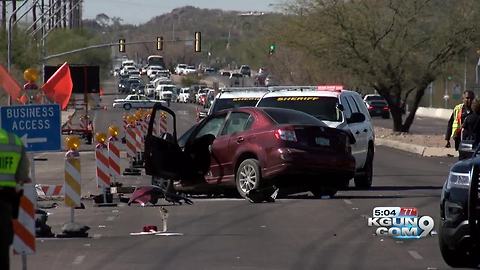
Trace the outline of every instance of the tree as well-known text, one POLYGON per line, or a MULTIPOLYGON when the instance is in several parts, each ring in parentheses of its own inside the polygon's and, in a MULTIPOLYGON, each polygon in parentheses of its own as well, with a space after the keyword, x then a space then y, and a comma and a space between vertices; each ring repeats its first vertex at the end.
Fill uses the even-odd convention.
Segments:
POLYGON ((284 44, 301 50, 330 68, 345 72, 355 77, 360 82, 374 89, 386 99, 390 107, 395 131, 408 132, 420 102, 428 85, 439 76, 446 65, 471 47, 479 39, 478 10, 480 3, 474 0, 309 0, 298 0, 287 8, 291 15, 287 27, 283 27, 284 44), (402 115, 402 106, 411 97, 410 112, 403 122, 402 115))

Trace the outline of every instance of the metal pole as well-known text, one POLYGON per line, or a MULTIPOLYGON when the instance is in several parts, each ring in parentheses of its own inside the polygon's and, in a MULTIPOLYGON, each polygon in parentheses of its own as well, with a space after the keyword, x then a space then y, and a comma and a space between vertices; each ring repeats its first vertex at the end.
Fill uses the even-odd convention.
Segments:
POLYGON ((27 255, 23 253, 22 252, 21 258, 22 256, 22 270, 27 270, 27 255))
POLYGON ((11 15, 9 17, 9 22, 7 32, 7 69, 10 73, 11 67, 11 59, 12 55, 11 51, 12 43, 12 29, 14 22, 13 23, 14 16, 18 11, 20 9, 28 3, 28 0, 26 0, 18 7, 14 10, 13 10, 11 15))
POLYGON ((70 222, 73 223, 74 223, 74 207, 71 207, 70 216, 70 222))
POLYGON ((429 86, 429 91, 430 89, 429 95, 429 99, 430 107, 434 106, 433 105, 433 82, 431 82, 429 86))
POLYGON ((445 92, 444 96, 445 104, 445 108, 448 108, 448 79, 445 79, 445 92))
POLYGON ((467 90, 467 56, 465 53, 464 64, 464 87, 463 89, 464 91, 467 90))

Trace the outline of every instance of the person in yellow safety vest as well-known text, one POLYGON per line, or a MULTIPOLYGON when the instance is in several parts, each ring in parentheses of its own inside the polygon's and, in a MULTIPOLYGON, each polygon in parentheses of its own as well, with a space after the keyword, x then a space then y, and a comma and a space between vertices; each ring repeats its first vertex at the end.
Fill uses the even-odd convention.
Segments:
POLYGON ((0 128, 0 269, 9 269, 9 260, 10 246, 13 242, 14 233, 12 220, 18 217, 20 198, 22 194, 21 188, 23 184, 31 182, 29 175, 29 162, 22 142, 19 137, 0 128))
POLYGON ((451 137, 454 141, 455 145, 455 150, 457 150, 460 144, 461 138, 461 128, 464 121, 466 117, 472 113, 471 105, 473 100, 474 100, 475 96, 474 92, 469 90, 465 90, 463 94, 463 103, 458 105, 454 107, 453 111, 448 123, 447 130, 445 136, 445 140, 447 141, 446 148, 451 148, 450 141, 451 137))

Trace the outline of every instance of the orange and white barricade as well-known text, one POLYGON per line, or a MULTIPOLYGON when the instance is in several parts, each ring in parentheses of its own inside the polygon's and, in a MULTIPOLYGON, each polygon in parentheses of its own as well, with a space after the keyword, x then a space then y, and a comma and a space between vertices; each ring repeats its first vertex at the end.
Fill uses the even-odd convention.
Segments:
POLYGON ((136 127, 133 125, 129 125, 131 124, 127 125, 126 134, 126 135, 127 157, 132 158, 136 157, 137 150, 137 146, 136 131, 135 132, 136 127))
POLYGON ((63 196, 64 194, 64 185, 52 185, 39 184, 35 185, 37 197, 56 197, 63 196))
POLYGON ((19 210, 18 219, 13 221, 14 235, 13 247, 16 254, 26 255, 29 254, 34 254, 36 249, 35 236, 36 236, 35 227, 35 188, 33 184, 25 184, 23 187, 23 195, 20 200, 20 206, 19 210))
POLYGON ((73 208, 81 206, 81 169, 80 156, 78 151, 73 150, 69 150, 66 154, 65 159, 65 183, 64 187, 65 189, 65 204, 69 207, 73 208))
POLYGON ((110 187, 110 178, 109 157, 109 153, 107 145, 99 143, 96 146, 95 152, 96 160, 96 171, 97 187, 101 188, 104 190, 110 187))
POLYGON ((109 170, 111 178, 111 181, 115 182, 116 181, 114 180, 119 178, 121 174, 120 161, 120 156, 119 141, 117 137, 111 136, 108 140, 108 148, 109 166, 110 170, 109 170))
POLYGON ((164 112, 162 112, 160 116, 160 132, 162 133, 166 133, 167 131, 167 114, 164 112))

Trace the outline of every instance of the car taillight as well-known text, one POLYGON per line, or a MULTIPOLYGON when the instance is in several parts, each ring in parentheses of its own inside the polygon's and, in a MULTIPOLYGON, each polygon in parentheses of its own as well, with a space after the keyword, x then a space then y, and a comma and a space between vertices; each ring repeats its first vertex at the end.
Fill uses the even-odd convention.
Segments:
POLYGON ((274 135, 276 139, 279 139, 287 141, 292 141, 296 142, 297 140, 296 135, 294 130, 288 129, 277 129, 276 131, 275 129, 274 135))
POLYGON ((385 111, 389 110, 389 107, 387 106, 385 106, 384 105, 383 110, 387 110, 385 111))
POLYGON ((369 105, 368 104, 367 109, 370 110, 374 109, 373 106, 369 105))

